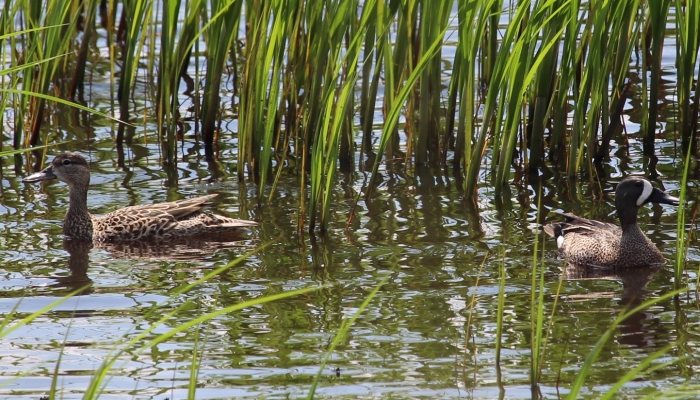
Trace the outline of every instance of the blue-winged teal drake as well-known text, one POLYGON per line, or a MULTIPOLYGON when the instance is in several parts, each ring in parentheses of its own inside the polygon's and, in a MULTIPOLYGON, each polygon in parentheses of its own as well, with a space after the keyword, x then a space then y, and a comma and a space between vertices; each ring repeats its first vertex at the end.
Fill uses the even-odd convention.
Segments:
POLYGON ((36 182, 57 179, 69 185, 69 207, 64 219, 63 230, 67 237, 78 239, 100 241, 127 241, 182 237, 231 231, 241 228, 256 225, 253 221, 234 219, 218 215, 205 213, 201 211, 216 194, 171 202, 127 207, 112 212, 100 217, 91 215, 87 207, 87 196, 90 178, 90 169, 88 163, 81 155, 73 153, 64 153, 54 158, 50 165, 43 170, 25 178, 23 182, 36 182))
POLYGON ((679 200, 656 188, 646 179, 632 176, 626 178, 619 183, 615 192, 615 203, 621 226, 579 217, 569 213, 557 213, 565 217, 565 222, 550 224, 543 227, 545 232, 556 239, 560 255, 570 263, 580 266, 611 268, 637 267, 662 265, 665 261, 662 255, 655 245, 643 232, 637 224, 638 209, 649 202, 678 206, 679 200))

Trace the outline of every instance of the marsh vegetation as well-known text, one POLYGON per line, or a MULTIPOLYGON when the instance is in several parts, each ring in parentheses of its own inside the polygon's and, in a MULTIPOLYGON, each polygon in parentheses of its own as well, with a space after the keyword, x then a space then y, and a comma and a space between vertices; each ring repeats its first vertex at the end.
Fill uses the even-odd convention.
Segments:
MULTIPOLYGON (((696 141, 700 99, 697 94, 700 2, 533 1, 515 4, 491 0, 163 1, 39 2, 7 0, 0 11, 0 119, 5 160, 3 167, 4 257, 21 261, 6 271, 8 299, 61 296, 71 291, 35 291, 31 277, 67 260, 46 246, 62 247, 51 222, 62 219, 62 188, 49 186, 43 198, 18 184, 17 177, 65 150, 81 151, 94 161, 95 208, 101 212, 129 204, 172 199, 204 189, 224 192, 222 210, 261 223, 252 235, 268 246, 233 269, 217 269, 242 252, 222 251, 194 264, 215 274, 190 270, 183 262, 111 260, 105 250, 91 249, 92 289, 143 287, 156 292, 133 308, 116 303, 134 314, 120 332, 125 353, 98 356, 101 365, 85 392, 96 394, 108 371, 128 371, 127 355, 157 369, 173 372, 172 359, 189 365, 188 377, 173 385, 194 391, 200 369, 213 389, 225 389, 232 378, 243 394, 308 396, 320 381, 328 397, 336 386, 353 395, 381 396, 384 383, 397 395, 459 396, 465 390, 474 397, 577 395, 691 393, 697 321, 695 223, 696 141), (673 211, 655 207, 640 217, 675 268, 641 274, 592 276, 564 270, 539 230, 550 209, 563 209, 597 219, 614 219, 608 195, 618 178, 642 172, 682 198, 686 206, 673 211), (278 306, 262 305, 289 289, 301 297, 278 306), (340 368, 350 382, 328 378, 326 361, 340 368), (421 378, 409 391, 391 371, 421 378), (11 237, 19 226, 28 226, 30 246, 11 237), (209 359, 198 344, 214 341, 222 348, 209 359), (235 369, 235 378, 212 372, 225 366, 235 369), (174 348, 161 358, 154 352, 166 342, 174 348), (241 305, 260 311, 237 316, 241 305), (623 281, 621 293, 605 280, 623 281), (265 370, 262 380, 245 368, 265 370), (626 385, 642 376, 650 384, 626 385), (150 271, 141 278, 132 267, 150 271), (34 149, 30 156, 12 153, 34 149)), ((6 327, 38 324, 72 320, 39 301, 27 311, 7 302, 6 327)), ((24 341, 5 329, 5 351, 24 341)), ((61 358, 53 361, 52 390, 57 390, 61 358)), ((102 310, 96 321, 109 324, 110 312, 102 310)), ((147 371, 127 384, 140 385, 147 371)), ((94 343, 89 331, 81 340, 94 343)))

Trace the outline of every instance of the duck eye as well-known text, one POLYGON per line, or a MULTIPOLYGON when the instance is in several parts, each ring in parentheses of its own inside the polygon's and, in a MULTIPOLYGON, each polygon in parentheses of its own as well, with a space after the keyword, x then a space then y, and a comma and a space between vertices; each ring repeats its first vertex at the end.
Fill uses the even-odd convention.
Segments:
POLYGON ((71 163, 72 162, 68 159, 64 159, 66 160, 63 160, 62 164, 65 165, 70 165, 71 163))
POLYGON ((639 181, 638 181, 634 184, 638 187, 642 187, 644 185, 643 182, 639 181))

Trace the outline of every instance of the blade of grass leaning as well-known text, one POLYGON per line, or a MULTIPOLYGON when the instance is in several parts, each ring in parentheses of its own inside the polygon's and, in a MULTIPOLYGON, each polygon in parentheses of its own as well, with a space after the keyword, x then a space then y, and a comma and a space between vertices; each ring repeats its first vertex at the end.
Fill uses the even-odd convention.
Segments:
POLYGON ((333 339, 322 361, 318 371, 313 381, 306 399, 312 399, 326 365, 336 347, 344 340, 353 324, 366 308, 392 274, 390 273, 384 276, 377 284, 354 313, 352 317, 348 319, 344 319, 337 333, 333 339))
MULTIPOLYGON (((329 287, 329 285, 319 285, 313 287, 289 291, 272 295, 268 295, 264 297, 247 301, 223 308, 203 315, 178 326, 165 333, 159 335, 141 346, 138 350, 140 352, 147 350, 159 344, 181 332, 198 325, 211 320, 222 315, 274 301, 288 298, 308 293, 329 287)), ((134 339, 130 344, 135 344, 141 341, 142 337, 138 340, 134 339)), ((157 325, 164 323, 166 319, 158 322, 157 325)))
MULTIPOLYGON (((540 239, 540 229, 537 229, 535 234, 532 265, 531 296, 531 303, 530 307, 531 313, 531 350, 530 373, 530 383, 533 388, 539 383, 540 377, 539 373, 543 355, 544 298, 545 286, 545 274, 544 257, 538 268, 538 250, 540 239)), ((542 197, 542 184, 538 189, 538 209, 536 223, 538 227, 542 225, 540 219, 542 207, 541 201, 542 197)), ((544 244, 544 236, 542 239, 544 244)))
POLYGON ((611 324, 594 346, 588 354, 583 364, 581 365, 580 370, 572 385, 568 398, 577 398, 582 387, 591 369, 606 345, 619 325, 629 317, 639 312, 660 302, 671 298, 679 294, 685 290, 685 288, 674 290, 659 297, 648 300, 631 309, 623 311, 611 324))
MULTIPOLYGON (((480 281, 484 267, 489 256, 488 252, 484 257, 478 270, 472 290, 472 294, 468 306, 467 320, 465 324, 465 349, 469 349, 468 343, 471 336, 471 328, 473 317, 475 314, 475 309, 477 305, 477 297, 480 281)), ((498 341, 497 339, 497 352, 500 354, 501 343, 500 336, 498 341)), ((497 329, 501 329, 502 333, 502 315, 498 319, 500 326, 497 323, 497 329)), ((476 355, 476 342, 474 342, 474 352, 476 355)), ((497 363, 500 362, 500 357, 497 355, 497 363)), ((502 268, 505 268, 504 263, 502 268)))
POLYGON ((35 92, 18 89, 6 89, 0 88, 0 93, 6 93, 30 96, 39 98, 73 107, 102 117, 120 123, 132 126, 134 126, 126 122, 96 110, 68 100, 54 96, 35 92))
POLYGON ((684 356, 660 363, 652 365, 657 359, 668 357, 668 355, 677 345, 676 343, 672 343, 645 357, 638 365, 627 372, 615 382, 613 386, 602 396, 598 399, 603 400, 615 399, 617 393, 625 384, 634 380, 638 380, 642 375, 650 375, 655 371, 672 365, 688 357, 684 356))
POLYGON ((687 248, 685 241, 686 234, 685 229, 686 229, 685 216, 686 197, 688 177, 691 161, 691 156, 694 150, 689 146, 686 151, 686 156, 684 160, 684 166, 682 179, 680 183, 679 204, 677 211, 676 251, 676 256, 674 274, 674 285, 675 289, 680 289, 682 284, 683 277, 683 273, 686 264, 687 248))
POLYGON ((50 399, 57 399, 56 395, 58 386, 58 380, 61 362, 62 360, 68 339, 71 327, 72 327, 73 319, 71 319, 64 335, 63 341, 60 349, 58 357, 55 364, 53 374, 51 378, 51 384, 48 395, 50 399))
POLYGON ((158 327, 163 325, 178 312, 189 308, 191 301, 187 301, 152 324, 141 333, 137 335, 126 343, 111 356, 106 358, 100 366, 96 370, 86 391, 86 398, 97 398, 103 390, 108 377, 107 375, 122 354, 128 349, 134 349, 138 353, 143 352, 163 342, 179 333, 220 316, 226 314, 243 309, 270 302, 308 293, 328 287, 328 285, 319 285, 314 287, 295 290, 281 293, 243 302, 214 311, 188 321, 173 328, 168 331, 158 335, 154 338, 141 344, 151 332, 158 327))
POLYGON ((197 381, 198 373, 200 368, 198 355, 199 345, 200 332, 197 328, 193 331, 195 336, 194 339, 192 355, 190 362, 190 371, 187 396, 188 400, 195 400, 196 398, 197 381))
MULTIPOLYGON (((99 398, 104 389, 107 385, 109 380, 108 374, 118 360, 120 356, 128 350, 133 348, 154 330, 172 318, 179 312, 186 309, 192 305, 193 300, 187 300, 171 311, 161 316, 156 322, 152 323, 142 332, 132 339, 120 344, 121 347, 116 346, 108 355, 104 357, 102 364, 94 370, 89 384, 85 391, 84 399, 95 399, 99 398)), ((162 307, 153 307, 161 311, 162 307)), ((150 316, 155 313, 149 313, 150 316)))
POLYGON ((61 142, 59 143, 55 143, 47 145, 42 145, 34 147, 29 148, 25 148, 14 150, 6 150, 0 151, 0 157, 4 157, 8 156, 21 154, 37 150, 50 148, 51 147, 62 145, 68 142, 61 142))
POLYGON ((173 291, 173 295, 176 296, 189 292, 193 288, 205 282, 231 268, 249 257, 269 247, 274 243, 279 243, 279 241, 270 241, 259 246, 224 265, 205 274, 200 278, 191 282, 184 286, 173 291))
POLYGON ((45 314, 49 311, 80 293, 84 291, 87 287, 87 285, 71 292, 23 318, 15 321, 14 316, 19 305, 19 301, 7 316, 0 321, 0 338, 3 338, 21 327, 25 326, 32 322, 35 319, 45 314))
POLYGON ((700 391, 700 384, 689 382, 662 389, 656 389, 645 395, 646 396, 640 398, 640 400, 654 400, 658 399, 671 400, 685 400, 695 398, 700 391))
MULTIPOLYGON (((506 270, 505 265, 506 252, 505 247, 502 247, 501 262, 499 266, 499 286, 497 311, 496 320, 496 334, 495 351, 496 365, 500 367, 501 363, 501 354, 503 330, 503 318, 505 307, 506 270)), ((503 243, 507 243, 504 237, 503 239, 503 243)))
MULTIPOLYGON (((166 322, 180 311, 189 308, 191 301, 187 301, 182 304, 153 323, 146 329, 127 342, 122 344, 122 348, 116 349, 114 353, 107 357, 96 371, 86 391, 85 398, 97 398, 105 386, 108 373, 124 352, 140 344, 152 331, 166 322)), ((229 269, 256 252, 260 251, 267 247, 269 243, 255 249, 208 273, 198 280, 173 291, 171 297, 175 298, 190 290, 196 286, 229 269)), ((158 336, 149 343, 151 347, 198 323, 205 322, 224 313, 222 309, 215 313, 209 314, 192 321, 187 326, 179 325, 176 331, 167 332, 158 336)), ((293 292, 288 292, 242 303, 226 308, 230 312, 246 307, 302 293, 317 289, 312 288, 293 292), (260 303, 255 302, 260 299, 260 303)), ((144 320, 154 316, 162 307, 156 307, 145 315, 144 320)), ((149 345, 139 348, 139 352, 148 349, 149 345)))

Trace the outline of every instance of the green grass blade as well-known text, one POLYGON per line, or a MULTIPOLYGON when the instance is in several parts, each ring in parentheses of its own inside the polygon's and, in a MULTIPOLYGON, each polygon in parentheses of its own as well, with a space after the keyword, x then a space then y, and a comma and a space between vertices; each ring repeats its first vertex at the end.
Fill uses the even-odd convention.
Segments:
POLYGON ((623 312, 612 322, 610 326, 596 343, 593 348, 588 354, 583 364, 580 369, 579 373, 573 383, 568 397, 573 399, 577 397, 581 389, 590 370, 605 346, 617 329, 620 323, 624 321, 631 316, 657 303, 671 298, 683 292, 686 289, 678 289, 653 299, 648 300, 637 306, 629 310, 623 312))
POLYGON ((334 350, 347 335, 351 327, 362 313, 369 305, 378 292, 388 280, 391 274, 387 274, 382 278, 368 295, 350 319, 344 319, 342 324, 330 345, 309 390, 307 397, 307 399, 312 399, 326 365, 334 350))

